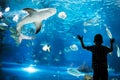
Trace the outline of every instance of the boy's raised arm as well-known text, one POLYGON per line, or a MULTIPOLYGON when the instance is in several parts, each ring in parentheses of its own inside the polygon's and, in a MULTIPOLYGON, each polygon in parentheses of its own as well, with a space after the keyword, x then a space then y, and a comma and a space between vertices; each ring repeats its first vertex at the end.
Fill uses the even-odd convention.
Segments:
POLYGON ((77 35, 77 37, 80 41, 82 46, 82 48, 86 49, 86 45, 85 47, 83 40, 83 36, 77 35))
POLYGON ((115 40, 114 39, 110 39, 110 48, 112 52, 113 50, 113 44, 115 40))

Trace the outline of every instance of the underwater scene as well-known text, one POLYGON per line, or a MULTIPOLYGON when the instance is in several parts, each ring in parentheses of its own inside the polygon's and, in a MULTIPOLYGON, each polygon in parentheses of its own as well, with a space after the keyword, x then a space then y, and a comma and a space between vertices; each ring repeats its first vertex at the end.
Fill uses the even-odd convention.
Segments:
POLYGON ((110 39, 115 39, 113 46, 113 51, 107 55, 108 69, 108 80, 120 80, 120 30, 120 0, 0 0, 0 80, 92 80, 93 76, 92 61, 92 53, 82 48, 82 46, 77 36, 78 35, 83 36, 83 40, 85 45, 89 46, 94 44, 94 36, 97 34, 101 34, 103 37, 103 45, 110 47, 110 39))

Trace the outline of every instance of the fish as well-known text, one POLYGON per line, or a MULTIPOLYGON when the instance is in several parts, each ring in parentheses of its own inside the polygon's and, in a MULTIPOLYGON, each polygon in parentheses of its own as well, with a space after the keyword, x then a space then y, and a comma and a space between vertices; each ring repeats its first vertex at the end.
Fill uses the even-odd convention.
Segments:
POLYGON ((65 12, 60 12, 58 15, 58 17, 62 19, 66 19, 67 15, 65 12))
POLYGON ((18 22, 19 16, 20 15, 16 15, 13 17, 13 21, 18 22))
POLYGON ((2 18, 3 14, 0 10, 0 18, 2 18))
POLYGON ((5 23, 0 23, 0 30, 7 30, 8 29, 8 25, 5 23))
POLYGON ((83 73, 77 70, 77 68, 68 68, 67 71, 67 73, 73 76, 79 77, 80 76, 84 76, 86 74, 84 73, 83 73))
POLYGON ((52 46, 48 45, 44 45, 42 49, 44 50, 42 51, 46 51, 50 52, 50 47, 52 46))
POLYGON ((120 57, 120 49, 118 45, 116 45, 117 49, 117 57, 120 57))
POLYGON ((76 68, 68 68, 67 71, 67 73, 71 75, 76 77, 80 77, 80 76, 84 77, 85 80, 92 80, 92 77, 93 73, 91 72, 87 73, 81 72, 76 68))
POLYGON ((54 8, 48 8, 37 10, 31 8, 27 8, 23 9, 23 10, 27 11, 29 15, 28 15, 25 17, 19 22, 18 21, 17 28, 16 27, 18 33, 19 32, 20 33, 23 26, 24 25, 30 23, 34 23, 36 27, 36 35, 41 29, 42 25, 42 21, 47 19, 52 16, 56 13, 56 9, 54 8))
POLYGON ((18 39, 20 40, 17 40, 21 43, 22 40, 25 39, 34 39, 31 37, 27 37, 27 36, 22 34, 21 32, 22 28, 25 24, 34 23, 36 28, 35 34, 37 34, 41 29, 42 25, 42 21, 45 20, 46 20, 50 17, 56 14, 57 10, 54 8, 50 8, 38 9, 40 10, 37 9, 27 8, 22 9, 28 13, 29 14, 22 19, 22 20, 17 23, 17 27, 16 28, 17 34, 19 38, 18 39))
POLYGON ((101 22, 100 18, 102 18, 98 15, 97 15, 91 19, 86 20, 88 21, 83 22, 83 25, 86 26, 99 26, 100 24, 99 23, 101 22))
POLYGON ((112 39, 112 34, 109 29, 107 25, 105 24, 103 25, 106 27, 106 31, 110 39, 112 39))

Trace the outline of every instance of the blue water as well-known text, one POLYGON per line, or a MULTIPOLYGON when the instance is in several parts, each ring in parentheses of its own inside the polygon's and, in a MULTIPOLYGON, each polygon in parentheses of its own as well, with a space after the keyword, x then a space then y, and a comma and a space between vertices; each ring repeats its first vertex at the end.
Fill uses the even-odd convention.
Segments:
MULTIPOLYGON (((80 66, 85 65, 85 67, 89 67, 90 71, 92 69, 91 66, 91 53, 83 49, 82 50, 81 44, 80 44, 78 39, 76 39, 76 35, 83 35, 84 37, 84 41, 86 45, 90 45, 94 44, 93 41, 94 35, 98 33, 102 34, 104 41, 103 45, 110 46, 109 40, 111 37, 116 39, 115 40, 114 49, 111 55, 108 55, 109 79, 110 80, 120 80, 120 55, 119 57, 120 52, 118 48, 120 47, 120 26, 119 28, 120 22, 120 1, 118 0, 0 0, 0 13, 2 13, 2 17, 0 17, 0 24, 5 23, 8 26, 2 25, 3 26, 0 25, 0 80, 55 80, 83 80, 84 76, 81 76, 77 77, 70 74, 67 71, 68 68, 76 68, 80 66), (20 43, 17 42, 17 37, 12 37, 12 35, 16 35, 16 33, 14 33, 16 30, 17 23, 25 17, 28 14, 21 11, 25 8, 39 9, 48 8, 54 8, 57 10, 56 14, 52 16, 47 19, 42 21, 42 27, 38 34, 34 34, 35 30, 35 26, 34 24, 30 24, 24 25, 22 32, 26 35, 33 36, 34 36, 34 39, 30 40, 24 40, 20 43), (27 67, 33 67, 36 69, 32 71, 34 72, 28 72, 31 70, 26 70, 27 67), (111 34, 111 35, 107 33, 106 28, 107 27, 108 28, 111 34), (18 19, 14 19, 16 15, 18 19), (62 16, 58 16, 61 14, 62 12, 62 16), (47 49, 44 47, 47 46, 47 49)), ((86 75, 87 73, 82 72, 86 75)))

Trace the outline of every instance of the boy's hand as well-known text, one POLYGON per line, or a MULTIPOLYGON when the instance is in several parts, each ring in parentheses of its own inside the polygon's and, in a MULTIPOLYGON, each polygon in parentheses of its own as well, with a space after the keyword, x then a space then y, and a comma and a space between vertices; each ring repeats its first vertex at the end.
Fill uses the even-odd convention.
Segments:
POLYGON ((109 42, 114 43, 115 41, 115 39, 113 38, 109 40, 111 41, 109 42))
POLYGON ((79 40, 83 40, 83 36, 77 35, 77 37, 79 40))

